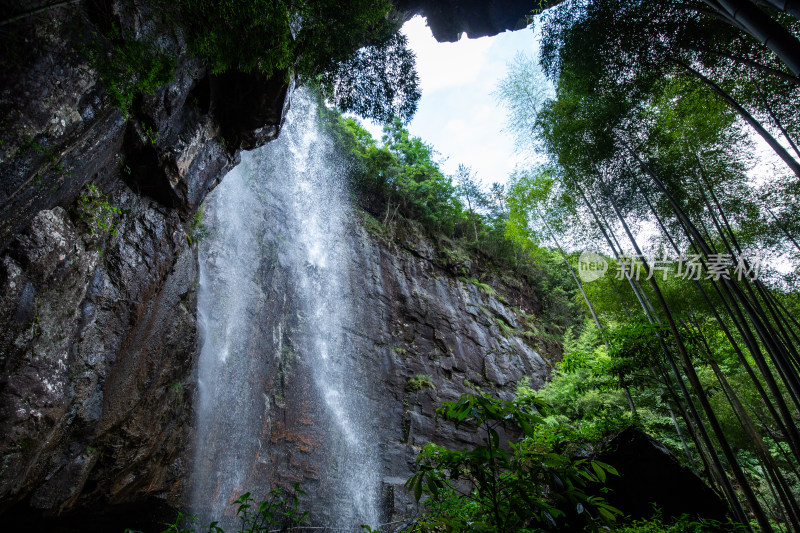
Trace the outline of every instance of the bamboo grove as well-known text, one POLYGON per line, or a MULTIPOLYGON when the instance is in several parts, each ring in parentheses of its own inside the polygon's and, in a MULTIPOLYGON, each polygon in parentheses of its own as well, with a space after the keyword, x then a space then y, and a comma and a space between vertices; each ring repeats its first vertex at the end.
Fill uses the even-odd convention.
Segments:
POLYGON ((800 430, 800 329, 796 276, 778 274, 759 263, 787 262, 796 266, 799 251, 797 202, 800 191, 800 22, 797 2, 694 0, 594 0, 564 2, 534 19, 542 44, 537 58, 518 57, 496 94, 509 111, 509 125, 522 149, 544 155, 545 161, 512 176, 507 200, 510 210, 507 232, 519 238, 544 241, 561 250, 567 266, 575 259, 561 247, 565 239, 583 249, 596 249, 611 265, 603 278, 588 284, 573 276, 588 311, 617 361, 613 371, 633 413, 638 409, 630 390, 647 381, 664 394, 688 459, 723 494, 737 520, 761 531, 800 531, 800 430), (743 464, 741 448, 751 451, 757 466, 743 464), (678 276, 689 264, 703 275, 678 276), (763 486, 754 487, 753 468, 762 473, 763 486), (652 258, 667 257, 683 258, 664 265, 652 258), (742 439, 731 438, 733 425, 742 439))

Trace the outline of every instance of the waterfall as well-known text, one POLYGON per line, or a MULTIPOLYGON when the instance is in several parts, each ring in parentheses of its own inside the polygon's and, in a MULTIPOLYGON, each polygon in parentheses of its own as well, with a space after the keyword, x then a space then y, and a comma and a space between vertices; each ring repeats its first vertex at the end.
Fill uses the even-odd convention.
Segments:
POLYGON ((191 496, 194 509, 204 520, 232 517, 231 501, 246 490, 261 498, 269 489, 298 480, 310 496, 314 523, 349 528, 364 523, 375 525, 379 523, 380 467, 375 440, 370 433, 377 408, 369 398, 370 378, 346 340, 347 331, 357 330, 351 274, 349 263, 353 244, 348 228, 352 221, 345 184, 346 173, 331 142, 320 128, 315 99, 301 90, 293 95, 291 109, 278 139, 242 156, 242 161, 204 201, 204 222, 211 234, 199 244, 200 277, 198 307, 201 348, 198 366, 195 449, 191 496))

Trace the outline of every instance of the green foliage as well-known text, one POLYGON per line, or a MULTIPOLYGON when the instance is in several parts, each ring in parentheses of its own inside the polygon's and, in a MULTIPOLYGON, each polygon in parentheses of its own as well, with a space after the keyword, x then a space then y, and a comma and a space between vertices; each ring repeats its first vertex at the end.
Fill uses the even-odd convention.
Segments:
POLYGON ((434 387, 431 376, 426 374, 418 374, 413 377, 407 380, 406 388, 412 391, 419 391, 425 388, 430 388, 435 389, 435 385, 434 387))
POLYGON ((151 94, 159 87, 172 81, 176 62, 171 56, 162 50, 152 40, 140 40, 131 35, 125 34, 115 25, 105 39, 95 32, 90 45, 84 49, 89 63, 99 74, 102 81, 108 92, 114 106, 120 109, 127 117, 136 94, 151 94))
POLYGON ((460 164, 456 174, 456 193, 465 203, 471 220, 476 243, 479 239, 477 213, 478 209, 488 207, 488 199, 482 190, 480 185, 470 168, 460 164))
POLYGON ((413 114, 420 96, 413 54, 408 48, 405 37, 399 33, 399 22, 388 16, 392 5, 386 0, 359 0, 343 3, 332 0, 254 0, 188 0, 181 3, 181 17, 188 30, 188 38, 192 51, 207 61, 213 73, 259 71, 268 77, 293 73, 304 83, 316 79, 332 102, 345 111, 350 111, 384 122, 396 115, 408 120, 413 114))
POLYGON ((549 414, 537 428, 533 439, 542 450, 550 450, 562 453, 579 453, 583 450, 602 448, 607 440, 626 427, 633 425, 655 437, 685 462, 690 462, 692 458, 687 458, 669 414, 668 405, 652 376, 642 369, 642 363, 631 363, 629 356, 642 360, 637 350, 653 341, 654 329, 645 327, 631 327, 627 324, 611 324, 603 333, 609 344, 602 342, 600 333, 590 322, 586 322, 577 337, 571 329, 564 334, 564 353, 550 380, 538 392, 523 383, 518 386, 517 399, 522 400, 533 397, 552 406, 549 414), (636 405, 636 413, 632 413, 622 385, 627 387, 636 405))
POLYGON ((743 533, 750 530, 741 524, 730 522, 724 523, 714 520, 706 519, 694 520, 687 516, 684 516, 677 520, 671 521, 664 521, 657 509, 652 518, 644 520, 636 520, 612 530, 614 533, 743 533))
POLYGON ((23 140, 18 149, 17 154, 20 157, 24 157, 32 152, 37 154, 45 152, 45 148, 33 137, 27 135, 23 140))
POLYGON ((240 533, 264 533, 278 531, 282 532, 289 531, 307 522, 308 513, 298 511, 299 497, 307 494, 299 488, 299 484, 295 483, 293 490, 286 493, 280 487, 269 492, 270 498, 257 504, 248 492, 244 494, 233 503, 237 506, 237 516, 241 522, 240 533))
POLYGON ((124 214, 123 210, 111 205, 107 196, 93 184, 89 184, 84 190, 77 200, 77 212, 80 219, 87 224, 92 235, 105 234, 118 235, 117 221, 117 217, 124 214))
POLYGON ((494 288, 487 284, 483 283, 479 281, 475 278, 471 278, 459 277, 461 281, 475 285, 484 295, 489 296, 494 296, 497 294, 494 288))
POLYGON ((175 405, 177 407, 183 405, 184 399, 184 388, 181 382, 172 382, 169 387, 170 392, 174 399, 175 405))
POLYGON ((574 460, 555 453, 541 451, 532 445, 536 426, 542 422, 546 405, 533 396, 517 402, 504 401, 487 396, 467 393, 455 402, 446 402, 437 411, 437 415, 454 423, 457 429, 463 425, 476 429, 483 435, 482 444, 466 451, 452 450, 429 442, 417 456, 417 471, 405 485, 418 502, 425 493, 429 498, 428 510, 412 531, 432 531, 442 527, 449 531, 499 532, 528 531, 533 528, 550 528, 584 526, 592 530, 614 523, 619 511, 607 504, 602 497, 591 494, 591 485, 604 483, 608 474, 616 475, 615 469, 609 465, 586 459, 574 460), (499 431, 501 427, 524 436, 521 440, 502 443, 499 431))
POLYGON ((146 125, 143 125, 143 131, 147 139, 152 145, 156 144, 159 136, 159 132, 153 129, 146 125))
MULTIPOLYGON (((240 524, 235 533, 272 533, 294 531, 308 522, 308 512, 299 510, 300 497, 307 495, 296 482, 292 490, 285 491, 281 487, 270 491, 267 499, 257 503, 249 492, 244 493, 232 504, 236 506, 236 516, 240 524)), ((167 528, 161 533, 225 533, 217 520, 196 530, 192 524, 197 520, 196 515, 189 515, 179 512, 175 522, 171 524, 166 524, 167 528)))
POLYGON ((424 226, 432 230, 446 234, 452 234, 458 220, 463 218, 463 210, 456 198, 455 191, 450 178, 443 175, 434 159, 434 149, 418 138, 410 136, 409 132, 402 127, 400 120, 396 118, 384 127, 383 141, 384 145, 380 150, 369 155, 378 160, 374 163, 384 163, 386 180, 381 186, 388 195, 387 209, 391 208, 392 202, 396 202, 406 216, 420 221, 424 226))
MULTIPOLYGON (((189 40, 192 51, 207 61, 212 72, 217 74, 232 70, 247 72, 258 70, 269 76, 275 72, 289 69, 296 56, 292 36, 292 7, 290 2, 279 0, 259 0, 248 2, 237 0, 188 0, 181 3, 181 17, 186 21, 189 31, 189 40)), ((301 19, 301 13, 297 13, 297 25, 301 19)))
POLYGON ((508 65, 507 75, 499 82, 493 96, 506 108, 507 114, 506 129, 514 135, 517 147, 521 149, 530 148, 536 148, 538 143, 537 137, 531 134, 536 130, 537 116, 547 98, 551 95, 552 91, 535 57, 519 52, 508 65))
MULTIPOLYGON (((752 515, 763 531, 799 512, 794 488, 800 442, 796 427, 798 400, 798 327, 793 312, 775 303, 797 298, 765 277, 755 280, 678 280, 674 267, 666 267, 664 277, 643 272, 636 280, 611 279, 619 254, 642 254, 657 257, 702 254, 709 262, 716 252, 726 254, 734 260, 763 255, 767 245, 774 257, 796 254, 784 193, 793 187, 758 186, 748 174, 757 153, 750 138, 755 131, 794 174, 800 175, 795 157, 784 148, 788 143, 796 153, 798 79, 787 77, 780 50, 757 43, 747 25, 732 25, 718 3, 704 2, 704 9, 674 0, 594 0, 565 2, 542 15, 541 67, 557 88, 549 100, 539 90, 542 80, 533 61, 515 62, 500 96, 509 108, 517 138, 534 137, 533 146, 542 148, 550 166, 512 180, 508 201, 510 205, 508 236, 535 246, 562 236, 586 250, 604 246, 612 272, 585 287, 587 310, 604 334, 605 350, 569 348, 553 379, 537 396, 554 404, 555 417, 541 426, 553 429, 541 438, 547 446, 565 446, 598 436, 626 419, 646 429, 679 454, 689 466, 704 473, 711 483, 719 484, 740 521, 752 515), (769 213, 757 200, 764 190, 780 213, 769 213), (645 242, 640 228, 649 226, 658 230, 645 242)), ((795 51, 798 20, 773 12, 763 14, 777 36, 790 27, 795 51)))
POLYGON ((450 179, 442 174, 434 157, 435 151, 420 139, 410 135, 397 117, 384 126, 383 145, 379 147, 370 134, 354 119, 345 119, 332 111, 326 118, 326 124, 334 137, 346 153, 350 154, 352 161, 351 181, 363 208, 385 224, 394 220, 398 215, 418 221, 429 231, 446 235, 453 235, 456 225, 465 220, 462 207, 455 194, 455 189, 450 179))
MULTIPOLYGON (((367 219, 369 229, 375 234, 386 235, 393 225, 401 221, 413 221, 439 244, 439 258, 452 271, 468 279, 470 262, 481 270, 492 270, 511 285, 524 286, 542 298, 549 323, 568 327, 577 316, 577 307, 570 302, 575 291, 574 282, 566 276, 555 255, 545 249, 520 245, 507 236, 508 207, 504 187, 495 183, 489 192, 485 191, 466 167, 462 167, 458 184, 442 173, 433 148, 409 133, 398 118, 384 126, 383 145, 379 145, 357 120, 342 117, 336 110, 323 111, 323 124, 349 159, 351 188, 357 202, 372 217, 367 219)), ((489 296, 494 291, 490 286, 477 282, 478 287, 489 296)))
POLYGON ((627 404, 614 376, 608 372, 610 361, 604 346, 591 345, 582 351, 570 345, 574 340, 569 330, 565 336, 565 352, 553 375, 543 388, 537 391, 523 383, 518 386, 517 401, 526 401, 530 398, 535 398, 548 404, 551 408, 548 414, 536 428, 532 439, 541 450, 573 454, 602 447, 604 441, 626 427, 638 421, 629 414, 627 404))
POLYGON ((398 32, 381 44, 363 47, 322 75, 320 81, 322 91, 326 98, 342 111, 354 113, 381 123, 390 123, 394 117, 398 117, 403 123, 410 121, 416 110, 421 94, 418 86, 419 82, 416 71, 414 54, 408 47, 407 38, 402 33, 398 32))
POLYGON ((209 235, 209 231, 207 227, 203 222, 204 212, 202 207, 200 207, 193 216, 187 232, 187 238, 190 244, 197 243, 203 240, 209 235))

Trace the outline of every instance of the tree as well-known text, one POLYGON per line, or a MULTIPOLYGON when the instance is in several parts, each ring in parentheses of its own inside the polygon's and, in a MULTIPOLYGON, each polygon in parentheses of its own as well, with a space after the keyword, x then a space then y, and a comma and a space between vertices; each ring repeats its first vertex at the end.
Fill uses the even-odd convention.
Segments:
POLYGON ((486 205, 486 198, 470 167, 466 167, 464 164, 459 164, 456 174, 456 190, 458 195, 466 201, 469 214, 472 221, 475 242, 479 241, 476 209, 486 205))
POLYGON ((193 52, 205 59, 212 73, 219 74, 229 71, 251 72, 258 71, 267 77, 294 74, 300 83, 318 82, 326 96, 341 109, 387 123, 395 114, 407 122, 413 116, 420 96, 418 77, 415 68, 415 55, 408 49, 406 37, 399 32, 401 21, 390 14, 391 4, 386 0, 358 0, 342 3, 331 0, 302 0, 296 1, 188 0, 179 4, 180 19, 187 29, 187 39, 193 52))
MULTIPOLYGON (((662 243, 676 254, 697 253, 706 266, 720 251, 742 263, 761 238, 775 236, 762 222, 746 177, 748 141, 740 135, 740 118, 748 123, 796 173, 796 161, 771 135, 778 130, 790 144, 797 131, 785 109, 792 107, 778 96, 797 94, 783 84, 792 83, 766 50, 704 12, 687 10, 686 5, 670 2, 595 0, 545 15, 542 63, 546 72, 558 84, 555 98, 536 108, 535 130, 554 167, 560 188, 581 201, 612 255, 619 261, 625 253, 640 257, 644 272, 652 272, 635 233, 635 224, 646 221, 660 228, 662 243), (765 85, 732 68, 732 63, 771 77, 765 85), (744 104, 762 115, 757 120, 744 104)), ((800 408, 798 329, 791 316, 777 305, 781 293, 755 279, 710 279, 673 283, 651 276, 641 280, 627 279, 645 320, 653 327, 662 358, 653 362, 652 373, 673 398, 700 455, 742 522, 748 521, 741 499, 766 531, 771 519, 794 523, 799 511, 784 469, 795 469, 800 450, 792 412, 800 408), (702 314, 714 323, 766 411, 755 432, 758 411, 744 403, 727 375, 682 320, 683 313, 702 314), (740 434, 764 464, 767 482, 775 494, 774 509, 766 509, 764 493, 758 494, 730 440, 740 434), (776 458, 764 453, 764 434, 777 439, 796 456, 779 467, 776 458), (709 378, 726 394, 725 408, 707 390, 709 378), (739 424, 735 431, 723 422, 727 413, 739 424), (728 471, 738 480, 735 487, 728 478, 728 471)), ((526 184, 518 197, 537 196, 535 184, 526 184)))
POLYGON ((409 121, 414 115, 420 97, 419 82, 415 67, 415 55, 408 47, 406 37, 401 33, 397 32, 382 44, 365 46, 321 76, 321 84, 324 95, 335 105, 344 112, 351 112, 381 123, 389 123, 396 115, 404 123, 409 121))
POLYGON ((638 0, 632 3, 615 0, 594 0, 569 13, 547 14, 543 28, 542 64, 547 75, 555 80, 562 76, 571 83, 580 83, 600 93, 619 93, 636 102, 658 87, 663 80, 683 76, 707 87, 732 108, 773 150, 795 174, 800 175, 800 165, 775 138, 767 122, 773 119, 789 135, 798 137, 797 120, 798 77, 789 75, 788 82, 780 64, 769 51, 728 24, 708 15, 708 9, 691 9, 692 4, 675 1, 638 0), (758 77, 752 75, 754 65, 760 67, 758 77))
POLYGON ((509 205, 509 222, 506 228, 506 234, 513 240, 529 245, 530 243, 549 239, 560 254, 564 264, 580 292, 598 330, 603 329, 592 304, 574 270, 552 226, 548 221, 548 216, 559 220, 564 218, 564 212, 553 214, 559 207, 563 210, 569 210, 571 206, 564 196, 559 197, 551 170, 545 168, 526 173, 518 173, 512 176, 507 200, 509 205), (544 231, 533 229, 540 223, 544 231))
POLYGON ((518 148, 522 150, 530 148, 536 148, 536 120, 539 112, 547 99, 552 96, 552 89, 540 67, 536 58, 519 52, 507 66, 507 74, 498 84, 492 95, 505 107, 507 114, 506 127, 514 136, 518 148))

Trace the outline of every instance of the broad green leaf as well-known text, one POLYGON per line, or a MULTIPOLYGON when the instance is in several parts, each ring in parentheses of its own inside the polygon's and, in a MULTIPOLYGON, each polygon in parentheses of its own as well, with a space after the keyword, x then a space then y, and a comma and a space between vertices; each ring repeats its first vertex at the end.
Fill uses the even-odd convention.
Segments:
POLYGON ((618 471, 612 466, 606 463, 599 461, 595 460, 594 463, 598 465, 609 473, 613 475, 619 476, 618 471))
POLYGON ((598 465, 593 461, 591 465, 600 482, 605 483, 606 478, 606 474, 605 470, 598 465))

